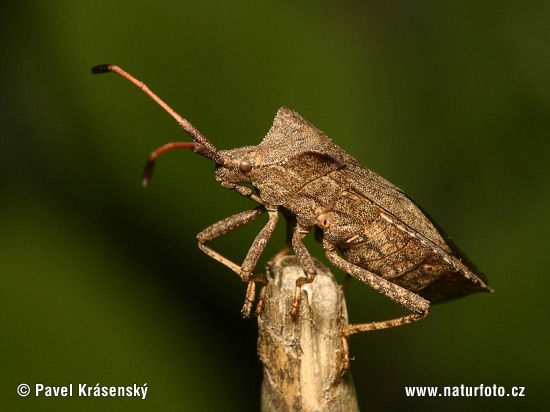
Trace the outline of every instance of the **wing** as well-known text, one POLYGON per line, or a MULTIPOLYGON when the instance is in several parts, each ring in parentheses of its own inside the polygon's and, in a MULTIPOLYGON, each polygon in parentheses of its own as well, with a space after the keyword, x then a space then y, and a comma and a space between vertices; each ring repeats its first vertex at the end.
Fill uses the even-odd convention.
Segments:
POLYGON ((365 197, 374 203, 397 220, 433 242, 446 251, 451 252, 449 246, 445 241, 441 233, 428 216, 400 189, 380 176, 357 163, 346 166, 346 171, 351 177, 350 181, 351 189, 365 197))
POLYGON ((370 200, 401 224, 414 231, 418 237, 436 245, 443 251, 450 254, 486 284, 487 279, 473 263, 454 243, 450 238, 430 216, 417 204, 400 189, 382 177, 355 161, 351 161, 345 171, 350 174, 350 188, 370 200))

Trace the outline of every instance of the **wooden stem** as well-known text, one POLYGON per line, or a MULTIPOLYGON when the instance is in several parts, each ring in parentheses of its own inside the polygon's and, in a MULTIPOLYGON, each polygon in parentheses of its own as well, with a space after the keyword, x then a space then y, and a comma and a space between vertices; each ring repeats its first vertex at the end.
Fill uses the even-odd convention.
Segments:
POLYGON ((303 286, 298 316, 295 320, 289 314, 292 307, 296 279, 305 275, 296 256, 278 256, 270 263, 269 270, 273 277, 268 283, 264 310, 262 316, 258 319, 259 333, 258 350, 259 356, 264 365, 264 379, 262 385, 261 412, 282 411, 311 412, 316 411, 358 411, 355 388, 349 371, 343 374, 344 364, 342 354, 341 329, 348 324, 347 312, 343 292, 328 269, 319 262, 314 261, 318 272, 314 282, 303 286))

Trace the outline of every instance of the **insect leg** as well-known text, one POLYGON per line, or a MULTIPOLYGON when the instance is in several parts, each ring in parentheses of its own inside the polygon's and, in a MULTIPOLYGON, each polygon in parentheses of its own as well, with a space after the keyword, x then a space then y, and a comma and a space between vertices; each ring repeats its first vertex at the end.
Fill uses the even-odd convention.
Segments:
POLYGON ((293 318, 297 315, 301 298, 301 287, 305 284, 313 281, 317 272, 311 255, 303 243, 303 238, 308 234, 311 229, 304 227, 297 223, 292 239, 292 246, 298 258, 306 276, 298 278, 296 281, 296 287, 294 297, 294 302, 290 314, 293 318))
MULTIPOLYGON (((279 217, 277 208, 272 208, 266 207, 268 214, 268 221, 255 238, 241 266, 241 276, 245 279, 254 279, 255 277, 252 272, 256 266, 258 261, 275 229, 279 217)), ((260 281, 262 284, 258 301, 255 313, 258 317, 260 315, 264 305, 265 295, 267 284, 267 278, 263 275, 255 278, 256 281, 260 281)), ((254 293, 249 294, 248 291, 242 310, 243 316, 248 317, 254 300, 254 293)), ((254 281, 249 281, 249 289, 255 284, 254 281)))
POLYGON ((197 236, 198 244, 199 248, 210 257, 228 267, 241 277, 241 267, 206 245, 207 243, 227 234, 248 223, 254 220, 266 211, 264 207, 258 207, 254 209, 238 213, 213 224, 200 232, 197 236))
POLYGON ((343 292, 345 293, 346 292, 348 287, 351 280, 351 276, 348 272, 347 274, 346 272, 344 280, 341 287, 343 292))
MULTIPOLYGON (((258 260, 275 228, 278 218, 277 210, 267 210, 263 205, 254 209, 236 214, 211 225, 197 235, 198 243, 199 248, 209 256, 233 270, 244 282, 248 282, 245 303, 242 310, 243 316, 249 316, 251 307, 255 296, 255 282, 260 282, 263 284, 260 293, 260 300, 265 294, 266 281, 265 276, 261 275, 256 276, 251 273, 256 265, 258 260), (267 223, 256 237, 245 258, 242 265, 240 266, 209 247, 206 244, 254 220, 266 211, 268 211, 269 219, 267 223)), ((259 312, 263 306, 261 299, 258 303, 258 308, 257 312, 259 312)))
POLYGON ((417 294, 393 283, 365 269, 350 263, 337 254, 335 246, 324 239, 323 244, 327 258, 337 267, 361 281, 384 295, 415 313, 384 321, 352 325, 346 326, 342 331, 342 339, 343 355, 347 366, 349 363, 349 353, 347 337, 356 333, 389 328, 403 325, 420 320, 428 316, 429 312, 430 302, 417 294))
POLYGON ((285 216, 286 228, 286 236, 285 245, 270 261, 274 261, 282 257, 287 255, 292 249, 292 244, 293 230, 296 225, 296 221, 289 217, 285 216))
POLYGON ((239 185, 234 183, 226 182, 221 182, 222 187, 232 190, 239 194, 252 200, 261 205, 266 205, 263 201, 258 195, 253 192, 253 190, 246 186, 239 185))

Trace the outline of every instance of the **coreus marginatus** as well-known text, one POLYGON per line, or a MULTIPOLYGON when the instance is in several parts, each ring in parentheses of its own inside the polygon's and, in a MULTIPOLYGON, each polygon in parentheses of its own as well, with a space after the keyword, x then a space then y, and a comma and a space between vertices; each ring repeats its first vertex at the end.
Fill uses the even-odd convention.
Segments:
POLYGON ((395 319, 347 326, 342 332, 344 357, 348 359, 347 336, 360 332, 387 328, 407 324, 427 317, 431 303, 439 303, 480 291, 492 292, 485 277, 458 249, 428 216, 400 189, 365 167, 329 139, 326 135, 295 112, 285 107, 278 110, 272 127, 259 145, 220 151, 192 125, 173 110, 144 84, 116 65, 100 65, 93 68, 92 73, 115 72, 139 87, 173 117, 194 142, 169 143, 152 152, 144 173, 144 186, 149 182, 157 156, 176 147, 189 149, 216 162, 215 178, 222 186, 250 199, 258 204, 256 208, 236 214, 212 225, 198 234, 198 246, 205 253, 234 271, 248 286, 242 313, 248 317, 255 298, 255 283, 262 284, 255 314, 261 314, 267 280, 265 276, 252 273, 277 224, 280 211, 286 219, 289 228, 286 247, 279 253, 286 253, 293 248, 304 270, 305 276, 297 280, 291 316, 297 316, 300 300, 301 285, 314 281, 316 271, 312 258, 302 240, 314 228, 317 240, 322 242, 328 260, 347 274, 346 282, 352 276, 413 312, 395 319), (252 221, 267 212, 268 221, 253 242, 242 264, 238 265, 207 246, 212 241, 252 221), (255 191, 242 184, 250 183, 255 191))

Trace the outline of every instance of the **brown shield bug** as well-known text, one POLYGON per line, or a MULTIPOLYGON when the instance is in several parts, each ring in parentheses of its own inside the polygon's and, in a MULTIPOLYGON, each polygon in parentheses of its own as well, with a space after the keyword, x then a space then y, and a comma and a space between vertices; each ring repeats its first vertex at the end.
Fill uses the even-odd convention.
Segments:
POLYGON ((187 148, 215 162, 215 178, 222 185, 259 204, 256 208, 236 214, 212 225, 198 234, 198 246, 205 253, 234 271, 248 286, 242 313, 248 317, 254 300, 256 281, 262 285, 255 314, 261 313, 267 278, 252 273, 277 224, 280 212, 285 217, 289 227, 286 247, 279 253, 286 253, 293 248, 304 270, 305 276, 297 280, 291 316, 296 316, 299 307, 301 286, 314 280, 316 271, 312 258, 302 240, 313 228, 330 262, 350 276, 354 277, 413 312, 395 319, 347 326, 342 332, 344 354, 347 360, 347 336, 355 333, 398 326, 422 319, 428 315, 430 304, 447 301, 480 291, 491 292, 486 279, 426 214, 400 189, 365 167, 329 139, 326 135, 295 112, 285 107, 279 109, 270 130, 259 145, 220 151, 193 126, 173 110, 143 83, 115 65, 100 65, 93 68, 92 73, 115 72, 139 87, 173 117, 194 142, 169 143, 152 152, 144 173, 144 186, 149 182, 155 161, 162 153, 175 148, 187 148), (238 265, 207 246, 212 241, 254 220, 264 213, 268 213, 268 221, 253 242, 242 264, 238 265))

